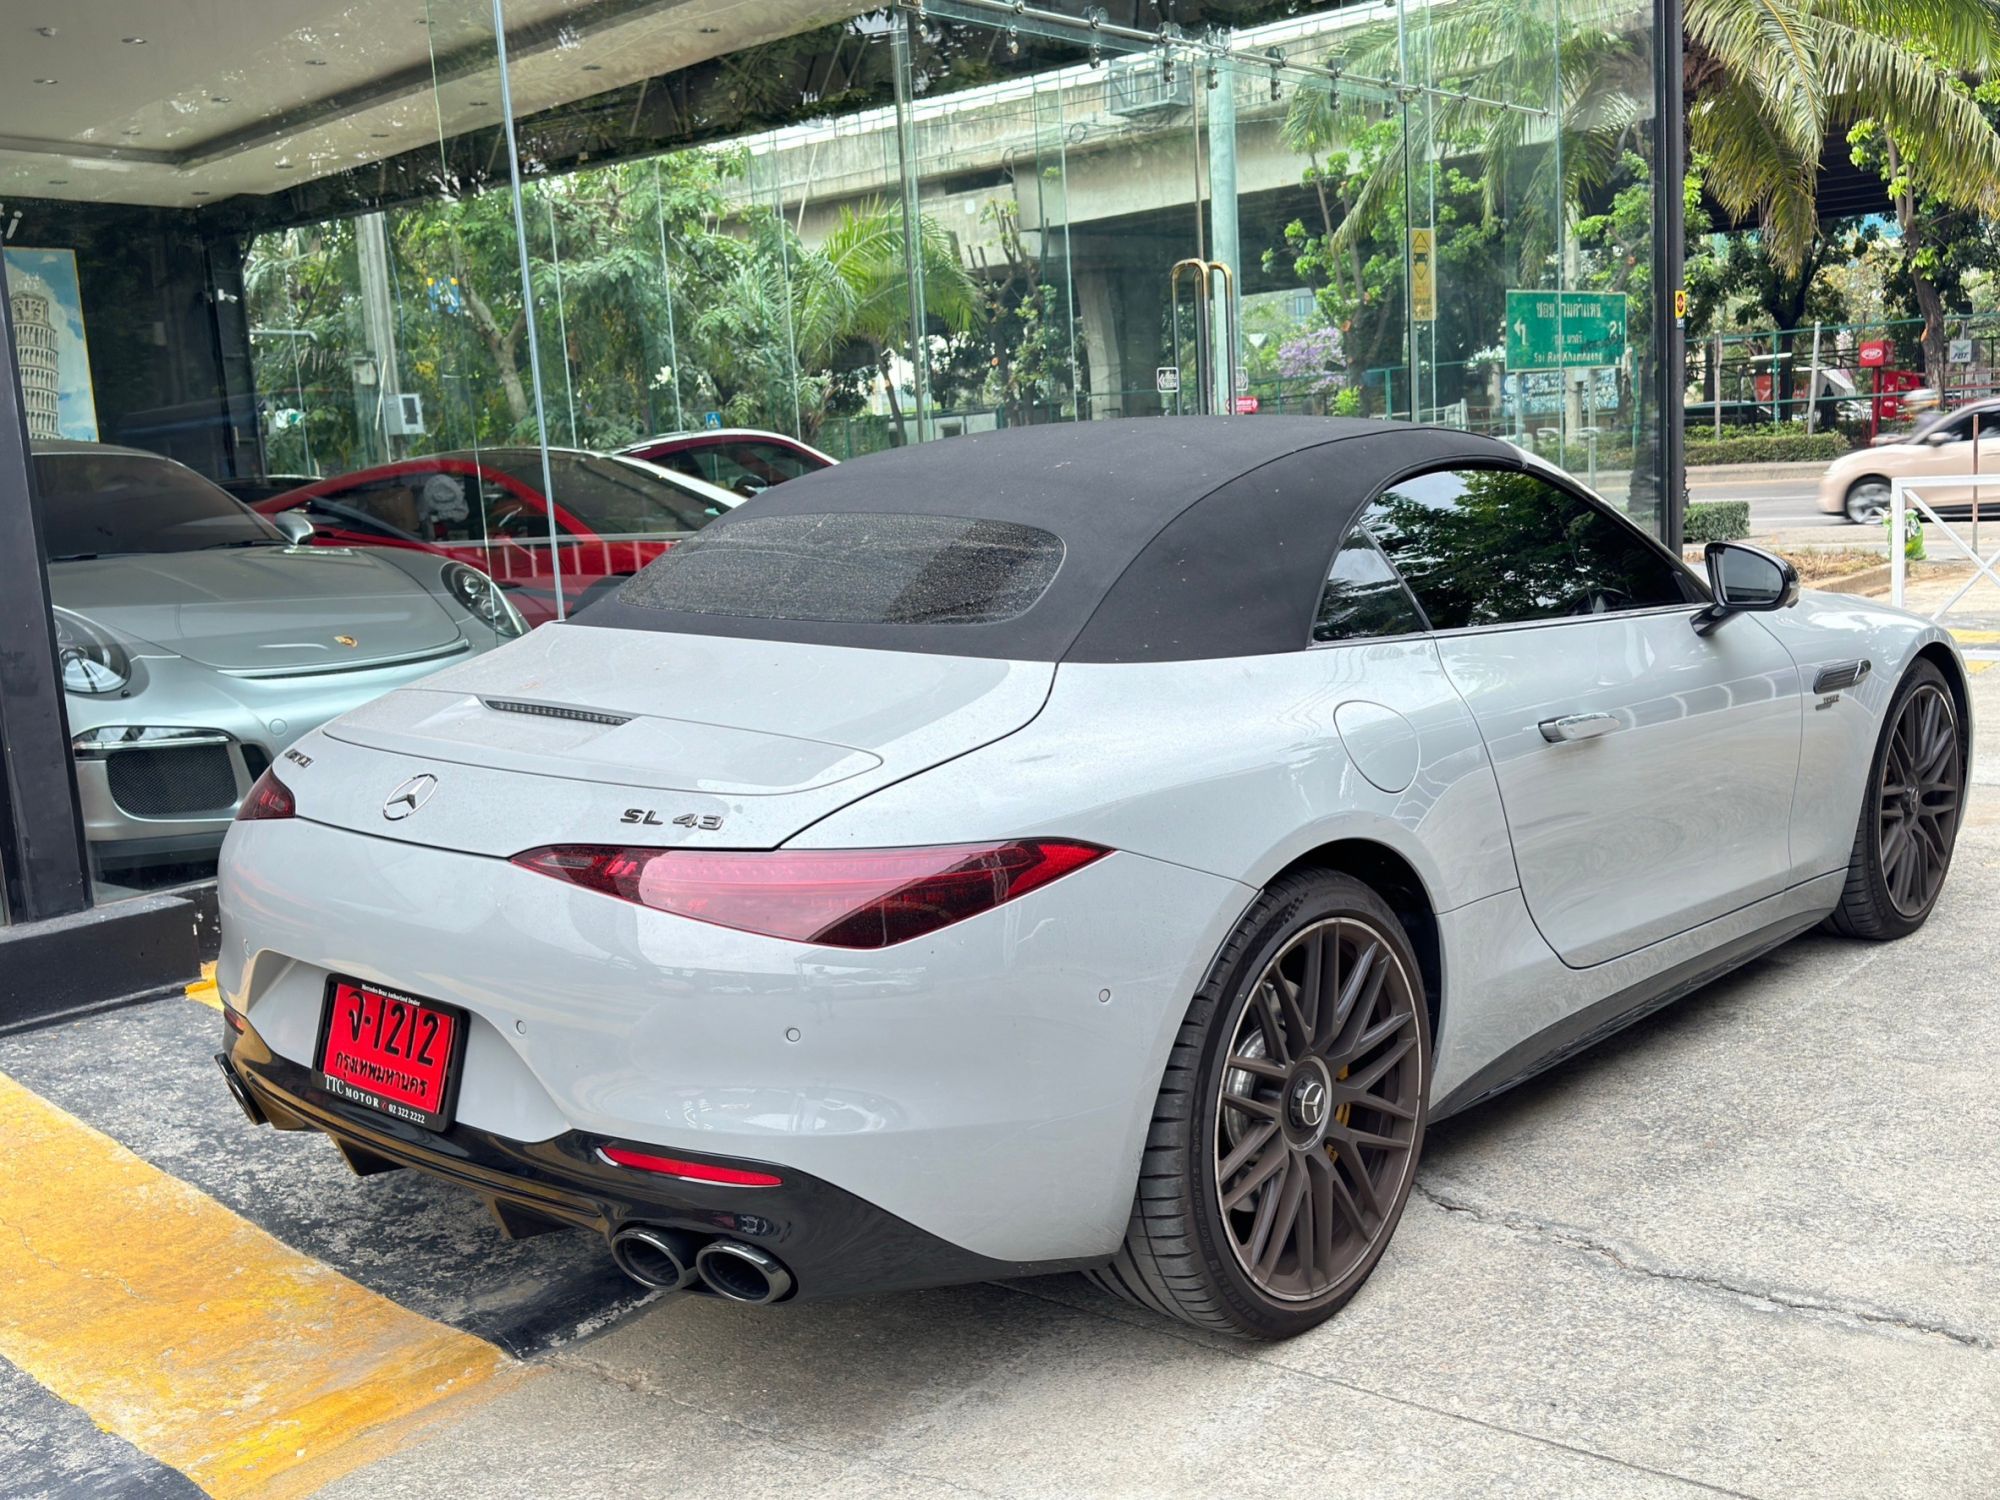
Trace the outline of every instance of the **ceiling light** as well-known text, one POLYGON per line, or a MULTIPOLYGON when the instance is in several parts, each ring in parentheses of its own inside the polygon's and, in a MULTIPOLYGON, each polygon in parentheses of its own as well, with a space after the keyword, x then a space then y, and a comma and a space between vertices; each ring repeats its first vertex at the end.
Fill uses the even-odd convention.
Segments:
POLYGON ((46 86, 53 86, 59 83, 57 79, 50 77, 38 77, 33 80, 34 84, 46 86))
POLYGON ((211 101, 220 104, 226 104, 232 101, 230 96, 211 96, 211 101))
POLYGON ((147 39, 139 36, 126 37, 121 39, 124 44, 129 45, 142 45, 146 44, 147 39))
POLYGON ((477 108, 482 107, 488 107, 489 101, 482 99, 469 100, 469 106, 477 108))
POLYGON ((212 195, 211 190, 198 190, 192 190, 192 196, 197 197, 207 197, 212 195))
POLYGON ((48 180, 48 185, 53 186, 60 186, 67 185, 68 179, 57 178, 48 180))
POLYGON ((375 131, 370 133, 370 138, 380 140, 390 138, 388 132, 375 131))
POLYGON ((275 164, 275 169, 279 171, 291 171, 295 169, 293 164, 286 162, 280 162, 275 164))
POLYGON ((57 33, 57 28, 49 26, 35 28, 40 36, 47 38, 53 38, 57 33))
POLYGON ((316 67, 323 67, 328 65, 324 59, 305 59, 305 65, 316 67))
POLYGON ((711 35, 719 33, 720 28, 712 25, 705 25, 698 28, 699 33, 711 35))
POLYGON ((592 63, 582 65, 581 70, 592 72, 602 71, 602 65, 592 63))

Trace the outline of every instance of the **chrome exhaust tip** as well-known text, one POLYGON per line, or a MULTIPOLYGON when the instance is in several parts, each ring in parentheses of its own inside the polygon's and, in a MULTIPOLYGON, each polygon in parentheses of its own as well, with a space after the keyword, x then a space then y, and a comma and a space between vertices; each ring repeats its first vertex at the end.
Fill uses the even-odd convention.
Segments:
POLYGON ((702 1247, 695 1261, 704 1286, 722 1297, 745 1304, 762 1305, 782 1300, 793 1288, 792 1277, 782 1264, 764 1251, 740 1242, 715 1240, 702 1247))
POLYGON ((668 1291, 683 1291, 697 1280, 696 1248, 693 1238, 679 1231, 644 1225, 631 1225, 618 1230, 610 1240, 611 1255, 618 1266, 629 1278, 650 1289, 668 1291))

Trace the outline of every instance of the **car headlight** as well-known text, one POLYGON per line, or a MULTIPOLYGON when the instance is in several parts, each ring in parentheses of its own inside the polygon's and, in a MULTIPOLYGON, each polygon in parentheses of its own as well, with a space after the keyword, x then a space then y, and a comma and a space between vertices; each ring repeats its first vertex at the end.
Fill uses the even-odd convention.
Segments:
POLYGON ((523 635, 527 627, 524 619, 505 594, 488 576, 463 563, 451 562, 444 566, 440 577, 444 586, 468 612, 486 624, 504 639, 523 635))
POLYGON ((99 695, 120 691, 128 685, 131 674, 130 660, 123 647, 110 634, 80 615, 57 607, 53 611, 62 681, 66 691, 86 695, 99 695))

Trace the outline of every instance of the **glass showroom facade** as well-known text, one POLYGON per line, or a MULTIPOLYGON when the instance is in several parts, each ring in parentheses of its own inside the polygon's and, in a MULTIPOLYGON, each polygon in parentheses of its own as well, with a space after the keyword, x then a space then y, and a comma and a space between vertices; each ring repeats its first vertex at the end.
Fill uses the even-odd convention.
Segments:
POLYGON ((895 8, 689 0, 101 0, 87 11, 20 0, 0 20, 0 236, 7 289, 0 404, 0 696, 10 774, 0 816, 7 902, 16 922, 205 878, 235 804, 300 733, 370 696, 566 615, 732 504, 829 460, 1001 426, 1187 413, 1351 415, 1442 423, 1500 435, 1575 472, 1653 531, 1674 535, 1681 357, 1670 320, 1679 230, 1658 182, 1678 180, 1678 13, 1647 0, 1111 0, 937 0, 895 8))

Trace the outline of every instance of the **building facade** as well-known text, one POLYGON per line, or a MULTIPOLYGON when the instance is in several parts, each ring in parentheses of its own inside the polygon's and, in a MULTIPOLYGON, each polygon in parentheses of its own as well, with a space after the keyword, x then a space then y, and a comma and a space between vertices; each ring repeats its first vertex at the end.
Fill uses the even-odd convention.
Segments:
MULTIPOLYGON (((753 428, 842 458, 1019 423, 1122 420, 1165 412, 1344 414, 1455 425, 1500 435, 1573 470, 1662 536, 1677 528, 1679 351, 1670 295, 1678 270, 1679 8, 1643 0, 1376 0, 1346 4, 1245 0, 919 0, 886 8, 829 0, 752 7, 617 0, 372 0, 272 8, 240 0, 107 0, 117 22, 89 30, 15 25, 0 60, 0 218, 11 244, 74 251, 101 438, 174 461, 253 500, 398 464, 483 476, 481 453, 606 453, 660 434, 753 428)), ((0 815, 0 867, 15 922, 154 904, 205 873, 201 854, 115 865, 90 813, 93 753, 71 726, 107 626, 84 609, 77 554, 61 553, 32 450, 56 437, 61 374, 49 299, 27 285, 11 287, 0 432, 1 721, 15 775, 0 815)), ((567 556, 559 464, 554 505, 506 522, 514 550, 567 556)), ((290 731, 267 726, 256 740, 230 728, 240 774, 282 752, 290 731)), ((450 514, 498 527, 482 477, 450 514)), ((130 730, 223 732, 186 715, 130 730)), ((558 584, 548 617, 573 609, 584 588, 558 584)), ((357 479, 349 515, 373 503, 357 479)))

